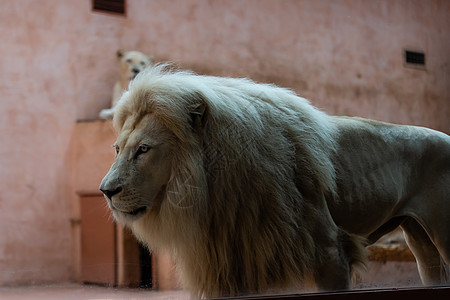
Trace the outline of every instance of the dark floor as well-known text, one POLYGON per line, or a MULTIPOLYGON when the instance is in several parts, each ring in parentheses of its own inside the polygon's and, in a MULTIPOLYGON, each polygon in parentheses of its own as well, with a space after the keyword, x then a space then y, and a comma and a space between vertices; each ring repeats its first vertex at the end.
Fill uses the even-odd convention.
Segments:
MULTIPOLYGON (((111 299, 189 299, 189 294, 185 291, 180 290, 172 291, 154 291, 147 289, 139 289, 119 288, 105 287, 93 285, 86 285, 75 283, 64 283, 60 284, 17 287, 0 287, 0 300, 18 300, 37 299, 56 300, 111 299)), ((408 287, 421 287, 416 265, 414 262, 390 262, 386 263, 374 262, 370 262, 368 266, 368 272, 362 274, 354 284, 353 289, 395 288, 408 287)))

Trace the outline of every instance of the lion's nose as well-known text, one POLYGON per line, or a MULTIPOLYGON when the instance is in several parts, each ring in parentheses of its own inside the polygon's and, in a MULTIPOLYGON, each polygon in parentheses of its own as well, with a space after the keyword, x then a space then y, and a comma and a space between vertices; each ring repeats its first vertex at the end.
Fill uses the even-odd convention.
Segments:
POLYGON ((122 187, 117 187, 116 189, 112 190, 105 189, 101 188, 99 189, 110 199, 112 199, 113 196, 121 192, 122 191, 122 187))

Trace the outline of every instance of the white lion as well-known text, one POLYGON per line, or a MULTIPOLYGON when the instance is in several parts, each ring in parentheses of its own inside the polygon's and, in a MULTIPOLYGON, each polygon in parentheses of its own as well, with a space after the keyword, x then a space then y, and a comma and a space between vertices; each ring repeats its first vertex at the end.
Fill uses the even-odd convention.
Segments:
POLYGON ((440 284, 448 281, 450 257, 450 138, 445 134, 425 128, 395 125, 357 118, 331 117, 314 108, 304 99, 285 89, 240 79, 199 76, 189 72, 169 71, 162 64, 138 75, 120 101, 113 122, 119 134, 116 144, 117 158, 100 186, 117 221, 130 227, 138 238, 151 248, 168 250, 176 261, 183 283, 197 297, 225 296, 294 290, 302 288, 304 283, 312 279, 321 290, 349 289, 351 267, 364 262, 363 239, 372 242, 400 225, 418 262, 421 278, 425 284, 440 284))
POLYGON ((141 72, 152 64, 153 57, 152 55, 148 56, 138 51, 134 51, 118 50, 116 53, 119 63, 119 68, 120 73, 119 80, 115 83, 111 100, 110 108, 102 109, 99 114, 100 118, 109 120, 113 118, 115 107, 121 96, 122 96, 123 92, 127 90, 130 82, 141 72))

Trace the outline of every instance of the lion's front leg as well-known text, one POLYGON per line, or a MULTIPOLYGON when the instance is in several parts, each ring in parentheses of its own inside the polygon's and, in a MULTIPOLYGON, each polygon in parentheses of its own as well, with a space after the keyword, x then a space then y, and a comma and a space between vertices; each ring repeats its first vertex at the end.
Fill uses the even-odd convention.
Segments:
POLYGON ((352 274, 354 267, 365 268, 366 255, 366 251, 364 246, 365 240, 359 236, 347 234, 346 232, 340 229, 336 229, 338 230, 336 238, 332 246, 322 250, 321 259, 314 275, 316 284, 319 290, 350 290, 352 274))
POLYGON ((329 259, 323 262, 316 271, 315 278, 316 287, 320 290, 332 291, 339 290, 346 290, 350 289, 350 269, 349 264, 343 263, 335 249, 330 249, 329 254, 329 259))

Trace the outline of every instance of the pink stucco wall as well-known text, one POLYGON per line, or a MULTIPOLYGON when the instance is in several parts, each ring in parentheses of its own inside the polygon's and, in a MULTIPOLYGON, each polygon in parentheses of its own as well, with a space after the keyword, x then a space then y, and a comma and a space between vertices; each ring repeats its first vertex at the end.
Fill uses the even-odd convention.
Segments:
POLYGON ((117 77, 114 52, 120 48, 134 49, 153 54, 158 61, 171 60, 201 73, 232 76, 243 76, 292 88, 328 113, 363 116, 393 122, 423 125, 450 133, 450 2, 441 0, 379 0, 279 0, 216 1, 198 0, 127 0, 127 17, 92 12, 90 0, 2 0, 0 8, 0 245, 0 285, 69 280, 74 277, 73 252, 70 219, 73 214, 71 203, 76 185, 76 164, 72 149, 78 145, 71 143, 76 119, 95 119, 100 110, 108 105, 113 84, 117 77), (403 63, 403 52, 405 48, 424 51, 426 55, 426 69, 407 68, 403 63))

